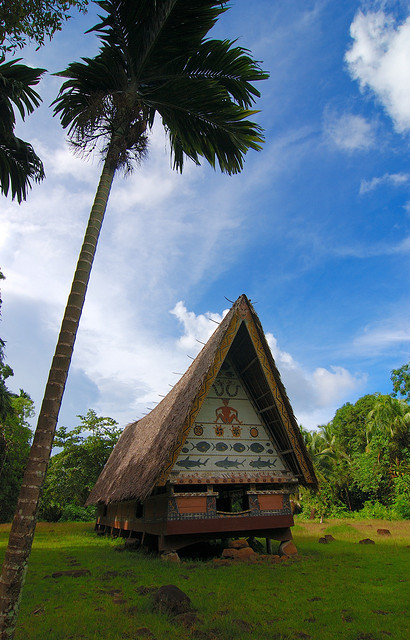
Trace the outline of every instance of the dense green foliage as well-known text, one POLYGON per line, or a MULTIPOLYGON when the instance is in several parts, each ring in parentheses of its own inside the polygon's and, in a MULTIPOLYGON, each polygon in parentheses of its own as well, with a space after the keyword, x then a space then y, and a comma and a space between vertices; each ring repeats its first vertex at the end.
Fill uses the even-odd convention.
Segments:
POLYGON ((33 402, 27 394, 20 390, 20 395, 10 394, 10 409, 0 424, 0 522, 7 522, 12 519, 15 509, 22 479, 30 448, 32 433, 27 420, 34 415, 33 402))
MULTIPOLYGON (((313 461, 319 482, 319 490, 316 494, 308 490, 301 490, 300 501, 304 515, 308 516, 313 508, 320 515, 346 515, 359 512, 365 517, 410 518, 410 405, 408 401, 387 395, 375 394, 362 397, 354 405, 349 403, 338 409, 332 421, 312 433, 302 430, 307 447, 313 461)), ((408 369, 408 364, 392 373, 392 379, 404 381, 408 369)))
MULTIPOLYGON (((8 389, 6 380, 13 375, 13 370, 5 361, 5 343, 0 337, 0 522, 7 522, 12 518, 16 505, 21 482, 30 447, 32 434, 27 420, 34 415, 34 406, 29 396, 21 389, 19 395, 14 394, 8 389)), ((0 270, 0 281, 6 278, 0 270)), ((0 294, 0 316, 2 301, 0 294)))
POLYGON ((94 508, 84 508, 84 504, 90 492, 102 470, 121 432, 116 421, 108 417, 99 417, 94 410, 90 409, 85 416, 79 416, 81 423, 69 432, 64 426, 57 430, 53 446, 63 449, 51 458, 40 505, 40 518, 53 521, 62 520, 89 520, 94 518, 94 508))
POLYGON ((393 385, 394 397, 401 396, 409 402, 410 402, 410 362, 401 367, 392 371, 391 378, 393 385))
POLYGON ((76 8, 80 11, 85 11, 89 0, 8 0, 0 3, 0 51, 11 51, 17 48, 22 48, 31 41, 35 42, 38 46, 42 46, 46 37, 51 39, 56 31, 61 30, 63 22, 70 18, 70 8, 76 8))

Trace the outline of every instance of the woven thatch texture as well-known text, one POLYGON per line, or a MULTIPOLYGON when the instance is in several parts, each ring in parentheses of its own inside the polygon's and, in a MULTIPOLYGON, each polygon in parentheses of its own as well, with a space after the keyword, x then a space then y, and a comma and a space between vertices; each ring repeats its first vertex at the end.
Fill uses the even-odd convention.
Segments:
POLYGON ((180 429, 190 410, 210 368, 233 315, 244 296, 241 296, 236 302, 183 376, 162 401, 144 418, 127 426, 121 436, 88 499, 86 504, 107 503, 130 499, 144 500, 152 491, 177 441, 180 429))

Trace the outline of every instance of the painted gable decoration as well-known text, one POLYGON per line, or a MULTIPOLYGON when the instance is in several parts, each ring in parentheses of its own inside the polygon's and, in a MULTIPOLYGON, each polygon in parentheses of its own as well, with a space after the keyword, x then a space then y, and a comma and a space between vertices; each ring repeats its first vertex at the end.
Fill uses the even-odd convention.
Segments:
POLYGON ((234 476, 235 482, 244 482, 267 481, 266 476, 280 476, 287 475, 287 470, 274 445, 272 439, 261 418, 254 409, 249 396, 231 362, 226 358, 200 410, 170 475, 169 481, 173 483, 199 482, 221 482, 234 476))

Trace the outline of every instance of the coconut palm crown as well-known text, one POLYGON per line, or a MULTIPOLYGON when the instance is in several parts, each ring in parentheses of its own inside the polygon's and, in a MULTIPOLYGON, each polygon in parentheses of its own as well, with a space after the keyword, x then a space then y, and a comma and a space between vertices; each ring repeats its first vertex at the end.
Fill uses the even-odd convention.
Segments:
POLYGON ((91 150, 98 145, 104 155, 108 154, 116 169, 121 167, 131 168, 132 161, 140 159, 147 147, 147 136, 157 112, 169 136, 174 168, 182 171, 185 156, 197 163, 202 156, 214 167, 218 163, 221 170, 230 174, 237 173, 242 169, 244 156, 249 148, 260 150, 263 139, 261 127, 247 119, 257 112, 249 110, 259 93, 252 82, 269 77, 246 51, 228 40, 205 39, 207 34, 226 7, 214 0, 141 0, 134 2, 119 0, 104 0, 97 3, 107 14, 91 31, 98 33, 103 45, 94 59, 84 58, 58 74, 66 79, 54 104, 63 127, 67 128, 72 143, 81 150, 91 150))

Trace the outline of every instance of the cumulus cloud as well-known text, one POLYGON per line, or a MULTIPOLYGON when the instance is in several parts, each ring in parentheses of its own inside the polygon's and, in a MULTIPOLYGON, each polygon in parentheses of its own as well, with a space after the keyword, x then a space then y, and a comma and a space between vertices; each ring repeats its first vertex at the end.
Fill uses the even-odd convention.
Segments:
POLYGON ((288 353, 280 349, 275 338, 270 332, 266 336, 273 355, 296 413, 299 417, 304 415, 305 426, 317 426, 311 420, 318 412, 327 413, 329 421, 335 408, 352 392, 361 388, 365 381, 365 377, 353 375, 341 366, 332 366, 328 369, 320 367, 312 371, 307 370, 288 353))
POLYGON ((349 31, 354 42, 345 57, 351 77, 358 81, 362 90, 369 89, 374 93, 392 119, 396 130, 401 133, 410 131, 410 77, 409 73, 410 59, 410 16, 399 25, 392 16, 380 10, 364 13, 360 10, 356 15, 349 31))
POLYGON ((382 176, 376 177, 369 180, 362 180, 359 193, 362 194, 369 192, 375 189, 380 186, 387 185, 397 186, 408 185, 410 181, 410 173, 403 173, 389 174, 387 173, 382 176))
POLYGON ((197 355, 202 347, 200 343, 206 343, 210 337, 229 310, 228 308, 220 314, 212 312, 197 315, 193 312, 188 310, 183 302, 180 300, 170 312, 171 314, 175 316, 183 327, 184 331, 183 335, 179 338, 177 343, 180 348, 189 351, 190 355, 197 355))
POLYGON ((375 140, 374 125, 361 116, 348 113, 340 115, 329 112, 325 114, 324 127, 325 137, 340 149, 350 152, 358 150, 367 150, 373 146, 375 140))

